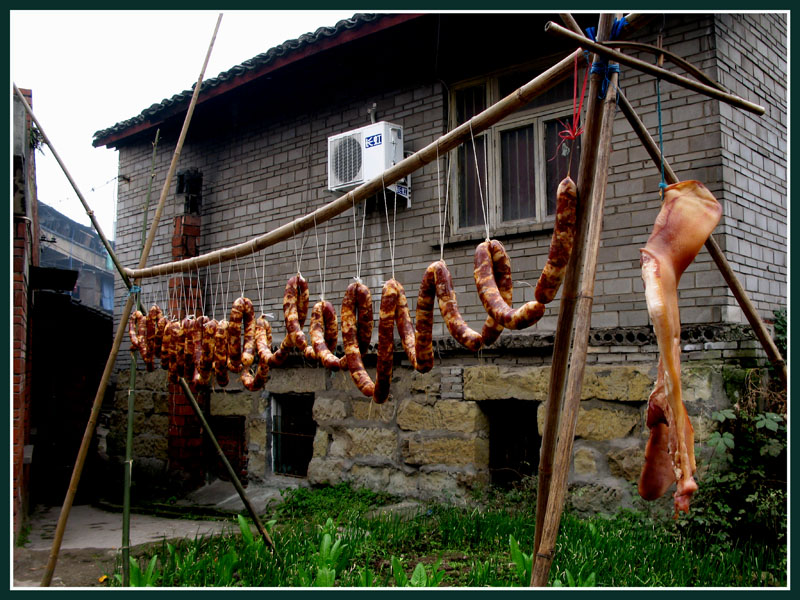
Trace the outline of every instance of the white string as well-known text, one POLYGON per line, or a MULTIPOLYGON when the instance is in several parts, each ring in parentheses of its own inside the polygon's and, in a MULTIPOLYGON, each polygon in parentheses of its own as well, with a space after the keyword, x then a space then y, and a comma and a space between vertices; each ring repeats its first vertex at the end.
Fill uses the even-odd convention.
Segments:
POLYGON ((225 289, 224 298, 224 302, 223 315, 228 314, 225 311, 229 305, 230 278, 233 265, 229 261, 229 269, 226 288, 225 289))
POLYGON ((235 257, 235 262, 237 270, 237 276, 239 281, 240 289, 240 297, 244 297, 244 287, 241 275, 241 273, 238 261, 238 257, 235 257))
MULTIPOLYGON (((395 277, 394 243, 396 238, 394 234, 395 230, 389 226, 388 206, 386 196, 386 191, 384 175, 382 173, 383 192, 383 196, 385 211, 387 227, 388 244, 390 253, 392 276, 393 280, 395 277)), ((396 218, 396 193, 395 196, 395 201, 394 214, 396 218)), ((393 217, 393 225, 397 224, 393 217)))
MULTIPOLYGON (((266 272, 265 268, 266 262, 266 252, 262 254, 262 264, 261 273, 262 273, 261 277, 262 277, 261 281, 262 289, 266 290, 266 285, 265 281, 266 277, 266 272)), ((260 308, 262 313, 264 313, 264 306, 262 298, 260 308)))
POLYGON ((363 256, 363 249, 364 229, 366 213, 366 206, 364 206, 361 231, 360 250, 359 247, 359 243, 356 225, 356 208, 355 199, 354 197, 353 206, 354 228, 354 237, 356 260, 356 280, 360 282, 361 264, 363 256))
POLYGON ((486 240, 490 240, 488 214, 488 209, 483 195, 481 181, 474 136, 472 128, 472 120, 469 121, 470 127, 471 139, 473 148, 473 152, 475 163, 476 174, 479 190, 479 194, 486 232, 486 240))
POLYGON ((327 259, 327 252, 328 230, 327 221, 326 223, 324 255, 323 261, 320 259, 319 244, 316 219, 316 215, 314 215, 314 233, 316 241, 316 249, 318 261, 318 267, 320 274, 321 287, 320 300, 324 301, 325 297, 326 282, 325 278, 327 259))
POLYGON ((251 254, 253 259, 254 267, 254 277, 256 284, 259 301, 259 306, 263 306, 263 302, 261 288, 259 283, 258 274, 257 264, 255 260, 255 254, 251 254))

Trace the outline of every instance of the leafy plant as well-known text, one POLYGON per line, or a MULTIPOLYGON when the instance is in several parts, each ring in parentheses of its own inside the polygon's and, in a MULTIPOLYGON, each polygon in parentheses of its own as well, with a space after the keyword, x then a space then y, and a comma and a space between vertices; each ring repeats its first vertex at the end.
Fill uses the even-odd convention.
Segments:
POLYGON ((447 573, 440 568, 442 559, 441 556, 432 566, 430 572, 427 570, 422 562, 417 563, 409 579, 403 567, 401 560, 392 555, 391 560, 392 571, 397 587, 437 587, 442 581, 447 573))
POLYGON ((532 570, 532 554, 527 554, 521 551, 517 542, 513 535, 509 535, 509 540, 510 550, 512 559, 516 568, 516 573, 518 581, 521 586, 526 587, 530 585, 532 570))
POLYGON ((566 586, 560 579, 556 579, 550 584, 554 587, 596 587, 596 573, 592 571, 589 575, 584 575, 584 570, 588 565, 584 564, 578 572, 577 577, 573 575, 569 569, 564 570, 564 575, 566 579, 566 586))
MULTIPOLYGON (((130 563, 130 587, 151 587, 155 585, 160 576, 160 572, 155 569, 158 558, 155 554, 150 560, 146 568, 142 570, 137 560, 133 557, 129 557, 130 563)), ((115 578, 120 586, 122 583, 122 574, 115 574, 115 578)))

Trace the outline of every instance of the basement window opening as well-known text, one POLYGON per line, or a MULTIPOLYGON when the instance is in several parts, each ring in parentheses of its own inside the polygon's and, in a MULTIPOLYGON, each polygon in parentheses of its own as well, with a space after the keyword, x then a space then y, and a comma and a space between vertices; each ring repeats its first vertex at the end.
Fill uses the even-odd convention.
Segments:
POLYGON ((489 468, 492 484, 508 488, 528 477, 535 475, 538 469, 541 440, 537 425, 537 401, 509 399, 480 402, 480 406, 489 421, 489 468))
POLYGON ((316 431, 316 424, 312 415, 315 394, 273 394, 272 399, 272 414, 270 434, 272 450, 273 474, 305 478, 308 468, 313 452, 313 442, 316 431))

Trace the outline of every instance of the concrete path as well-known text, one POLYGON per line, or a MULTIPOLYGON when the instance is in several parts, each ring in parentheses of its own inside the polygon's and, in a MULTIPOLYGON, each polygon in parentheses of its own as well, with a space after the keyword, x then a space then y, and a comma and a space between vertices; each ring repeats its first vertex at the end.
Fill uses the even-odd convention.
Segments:
MULTIPOLYGON (((87 505, 76 505, 71 509, 61 545, 62 549, 96 548, 105 549, 117 549, 121 548, 122 528, 122 514, 103 510, 87 505)), ((214 535, 233 530, 238 532, 238 527, 234 522, 216 521, 201 521, 182 519, 171 519, 145 515, 132 514, 130 521, 131 546, 179 537, 189 537, 214 535)), ((35 551, 51 550, 58 521, 61 511, 61 507, 38 508, 31 517, 31 530, 25 547, 35 551)))

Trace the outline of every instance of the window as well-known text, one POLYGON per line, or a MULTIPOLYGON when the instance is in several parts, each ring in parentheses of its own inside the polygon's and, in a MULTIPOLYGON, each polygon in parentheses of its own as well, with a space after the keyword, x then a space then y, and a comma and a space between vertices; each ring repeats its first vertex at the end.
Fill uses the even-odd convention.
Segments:
MULTIPOLYGON (((573 84, 571 79, 550 90, 488 130, 476 135, 458 148, 456 154, 454 203, 454 231, 459 233, 482 232, 488 219, 490 231, 517 225, 543 222, 555 215, 557 186, 566 175, 571 162, 572 174, 576 175, 581 138, 563 143, 559 134, 572 119, 573 84)), ((452 127, 460 125, 533 78, 535 73, 527 72, 489 78, 455 87, 451 95, 452 127)))
POLYGON ((314 395, 300 393, 294 394, 272 394, 272 426, 270 430, 272 445, 273 473, 298 477, 305 477, 313 452, 313 441, 316 431, 316 423, 313 418, 312 412, 314 401, 314 395))

